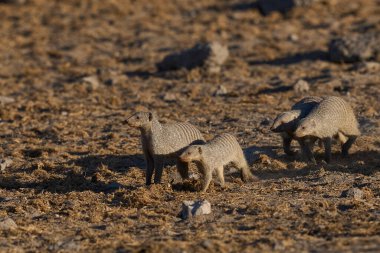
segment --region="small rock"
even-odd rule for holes
[[[89,91],[93,91],[99,88],[100,84],[100,82],[97,76],[87,76],[82,79],[83,83],[87,85],[87,90]]]
[[[205,67],[208,73],[220,73],[221,67],[227,59],[229,55],[228,47],[224,46],[217,42],[210,42],[212,43],[198,44],[193,47],[189,49],[185,50],[181,52],[171,54],[167,56],[160,62],[156,65],[159,71],[177,70],[183,68],[187,69],[191,69],[199,67]]]
[[[292,34],[289,36],[289,40],[293,42],[295,42],[299,40],[299,36],[296,34]]]
[[[177,98],[176,94],[172,93],[167,93],[163,96],[163,100],[166,102],[174,102],[178,99]]]
[[[8,217],[2,220],[0,220],[0,230],[11,230],[17,228],[17,224],[14,221],[14,220]]]
[[[374,73],[380,71],[380,63],[376,62],[360,62],[356,67],[355,65],[355,70],[359,71],[361,73]]]
[[[297,93],[304,93],[309,91],[310,87],[309,83],[306,81],[302,79],[298,80],[293,86],[293,90]]]
[[[222,96],[227,94],[228,92],[226,87],[222,85],[219,85],[217,89],[214,94],[214,96]]]
[[[265,126],[269,126],[272,122],[273,121],[269,118],[267,118],[263,119],[260,123],[260,125]]]
[[[272,163],[270,157],[268,155],[264,154],[259,154],[257,161],[257,162],[261,164],[265,164],[270,165]]]
[[[207,249],[212,249],[212,247],[213,245],[211,240],[205,240],[201,242],[201,246]]]
[[[333,39],[329,44],[329,53],[331,61],[341,63],[341,62],[350,63],[358,62],[362,61],[371,60],[380,61],[380,37],[378,33],[369,32],[364,34],[349,34],[351,35]]]
[[[5,96],[0,96],[0,104],[6,104],[15,102],[15,99],[11,97]]]
[[[200,175],[196,173],[191,173],[190,171],[189,175],[189,179],[197,180],[200,179]]]
[[[357,188],[353,187],[354,188],[350,188],[350,189],[343,192],[342,193],[342,197],[346,197],[355,199],[356,200],[360,200],[362,199],[364,194],[363,195],[363,191]]]
[[[369,108],[365,108],[367,109],[363,112],[364,116],[369,117],[374,117],[379,115],[378,111],[371,106],[367,107]]]
[[[13,162],[11,159],[0,159],[0,172],[5,172],[6,168],[10,166]]]
[[[211,205],[209,201],[205,200],[201,201],[183,201],[182,206],[182,210],[181,215],[182,219],[187,219],[192,217],[195,216],[210,214],[211,212]]]
[[[111,190],[116,190],[122,188],[122,185],[120,183],[114,182],[112,182],[106,186],[106,190],[113,191]]]
[[[205,63],[208,73],[212,74],[221,72],[221,67],[227,59],[229,55],[229,52],[227,46],[224,46],[217,42],[213,42],[208,44],[209,50],[209,55]]]

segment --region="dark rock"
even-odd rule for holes
[[[259,0],[257,3],[258,7],[260,11],[263,15],[267,15],[271,13],[276,11],[278,12],[285,13],[289,11],[295,7],[304,6],[305,6],[321,1],[319,0]]]
[[[351,63],[370,60],[380,61],[380,35],[377,33],[368,33],[364,34],[356,34],[342,37],[331,40],[329,44],[329,52],[330,60],[334,62],[339,62]]]
[[[221,71],[221,66],[227,59],[229,54],[227,46],[224,46],[217,42],[210,43],[202,44],[197,44],[192,48],[176,53],[166,56],[160,63],[156,64],[159,71],[177,70],[183,68],[188,69],[192,69],[198,67],[205,67],[208,73],[217,73]]]
[[[24,4],[28,1],[26,0],[0,0],[0,3],[11,4]]]
[[[356,200],[360,200],[362,199],[364,194],[363,195],[363,191],[357,188],[353,188],[355,187],[351,188],[345,191],[343,191],[341,196],[343,197],[352,198]]]

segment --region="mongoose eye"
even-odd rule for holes
[[[302,126],[303,131],[305,128],[305,126]]]
[[[139,120],[141,118],[139,116],[135,116],[137,117],[135,118]]]

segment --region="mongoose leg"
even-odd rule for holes
[[[203,173],[204,171],[204,175],[202,187],[202,192],[206,192],[212,179],[212,170],[209,168],[204,168]]]
[[[177,159],[177,169],[182,178],[182,179],[186,179],[189,178],[189,163],[180,161],[180,159]]]
[[[254,177],[251,172],[247,163],[244,157],[244,154],[241,154],[239,159],[233,162],[237,169],[240,169],[241,173],[241,178],[244,183],[248,182],[253,179],[254,179]]]
[[[338,132],[337,136],[339,141],[342,145],[347,142],[348,138],[343,134],[344,133]]]
[[[161,183],[161,179],[163,171],[164,165],[163,161],[160,159],[155,159],[154,163],[155,167],[154,182],[155,184],[159,184]]]
[[[324,138],[323,140],[325,151],[325,161],[328,163],[330,163],[331,159],[331,145],[332,139],[330,138]]]
[[[220,168],[219,166],[216,170],[217,174],[217,176],[220,182],[220,186],[223,188],[225,184],[224,175],[224,169],[222,165]]]
[[[146,185],[150,185],[151,183],[152,178],[154,169],[154,164],[153,159],[150,154],[146,153],[145,155],[146,165]]]
[[[283,148],[285,153],[289,156],[293,156],[297,153],[291,149],[291,145],[292,139],[291,137],[283,137]]]
[[[306,139],[306,142],[310,148],[311,151],[313,152],[315,144],[316,143],[318,139],[316,138],[309,138],[311,139]],[[320,140],[319,138],[319,142],[318,144],[321,148],[323,145],[323,144]]]
[[[323,147],[323,141],[320,139],[318,139],[318,146],[321,150]]]
[[[312,152],[311,145],[310,143],[304,140],[300,140],[299,142],[302,152],[302,154],[306,157],[307,161],[312,162],[314,164],[316,164],[316,161]]]
[[[347,157],[348,156],[348,152],[350,148],[356,139],[358,137],[354,136],[350,136],[346,142],[342,145],[342,155],[343,157]]]

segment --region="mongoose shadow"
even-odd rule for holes
[[[268,179],[293,178],[298,178],[298,180],[310,180],[305,176],[307,176],[317,171],[322,168],[327,171],[354,174],[361,174],[366,176],[370,176],[380,171],[380,151],[358,151],[350,153],[350,157],[342,157],[339,151],[334,152],[334,158],[329,165],[323,161],[323,153],[318,153],[316,156],[318,163],[317,165],[311,164],[306,164],[301,168],[294,168],[290,161],[293,160],[299,160],[296,158],[292,158],[285,155],[279,155],[275,153],[273,149],[265,148],[250,147],[244,150],[247,152],[246,158],[250,157],[254,159],[249,162],[252,165],[259,154],[267,154],[270,158],[275,159],[287,164],[286,168],[284,169],[273,171],[266,171],[254,172],[254,175],[263,180]],[[282,149],[279,147],[273,147],[276,149]]]
[[[127,173],[131,167],[136,167],[145,170],[145,162],[143,154],[134,154],[132,155],[88,155],[77,159],[72,161],[75,164],[81,167],[88,173],[94,173],[98,167],[102,165],[107,166],[107,168],[113,171]]]
[[[368,176],[380,171],[380,150],[371,150],[369,151],[358,151],[350,153],[350,156],[345,158],[340,156],[339,152],[337,152],[336,157],[332,162],[333,163],[326,166],[326,170],[347,173],[367,175]]]
[[[287,165],[287,169],[279,171],[273,172],[269,172],[259,171],[261,172],[253,171],[254,175],[261,179],[272,179],[284,177],[293,177],[297,176],[301,174],[308,174],[316,166],[309,164],[300,170],[297,170],[290,168],[290,162],[297,160],[303,161],[302,160],[301,154],[290,157],[285,154],[278,154],[277,150],[282,150],[282,146],[262,146],[260,147],[256,146],[252,146],[242,149],[248,162],[251,166],[259,159],[260,155],[265,155],[274,160],[277,160]]]
[[[37,192],[42,192],[63,193],[74,192],[91,191],[96,193],[103,192],[109,193],[121,188],[125,188],[131,190],[137,188],[137,186],[134,187],[130,186],[124,186],[116,182],[102,182],[98,180],[94,180],[94,177],[82,171],[78,172],[71,171],[58,174],[50,175],[42,180],[38,180],[38,177],[26,178],[11,174],[8,175],[4,174],[0,175],[0,189],[5,189],[10,190],[24,188],[28,188],[33,189]]]
[[[256,146],[249,146],[251,147],[243,148],[243,150],[244,154],[247,161],[251,166],[258,158],[260,154],[264,154],[272,158],[278,159],[279,157],[275,151],[273,150],[280,149],[282,148],[279,146],[260,146],[262,147]]]
[[[328,61],[328,53],[324,51],[320,50],[314,50],[316,51],[305,52],[303,53],[299,53],[272,60],[257,60],[249,61],[250,66],[251,65],[270,65],[279,66],[296,64],[305,61],[318,61],[316,60]]]

